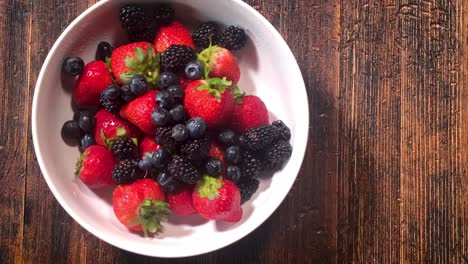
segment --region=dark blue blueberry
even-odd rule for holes
[[[81,113],[79,120],[79,125],[82,131],[85,132],[91,132],[95,125],[95,119],[92,113],[90,112],[85,111]]]
[[[205,165],[205,168],[208,175],[216,177],[222,174],[223,165],[222,162],[218,159],[211,157],[209,157],[209,158]]]
[[[184,96],[185,92],[184,91],[181,87],[180,85],[171,85],[167,90],[175,103],[182,103],[183,101]]]
[[[81,127],[80,129],[78,121],[72,120],[71,120],[64,123],[61,130],[61,135],[65,142],[72,144],[76,144],[79,140],[82,134]]]
[[[158,126],[165,126],[171,123],[172,119],[171,120],[171,115],[169,111],[163,108],[158,108],[151,114],[151,118],[154,124],[155,124]]]
[[[218,141],[225,145],[226,146],[230,146],[235,144],[235,138],[236,136],[234,131],[230,129],[226,129],[222,131],[218,135]]]
[[[238,163],[240,159],[241,153],[240,147],[236,146],[232,146],[228,148],[227,148],[225,152],[225,158],[228,163],[232,164],[236,164]]]
[[[160,148],[153,153],[151,159],[152,159],[152,163],[154,167],[161,168],[165,166],[168,162],[169,160],[169,154],[164,148]]]
[[[206,125],[205,121],[201,118],[197,117],[193,118],[191,118],[191,119],[187,121],[186,126],[188,129],[190,133],[190,137],[193,139],[198,139],[202,138],[205,134],[206,130]]]
[[[183,105],[179,104],[180,105],[177,105],[173,108],[170,111],[171,116],[173,121],[177,123],[183,122],[185,118],[186,114],[185,109]]]
[[[187,140],[189,137],[189,132],[186,126],[182,125],[183,124],[178,124],[172,128],[172,139],[173,137],[175,141],[180,142]]]
[[[84,62],[81,58],[77,57],[67,57],[69,58],[65,58],[64,61],[62,65],[62,71],[68,74],[69,75],[74,77],[81,74],[83,70],[84,66]]]
[[[134,75],[130,80],[128,84],[130,88],[131,92],[137,96],[143,95],[148,89],[147,79],[143,76],[139,75]]]
[[[170,86],[172,85],[179,84],[179,80],[178,76],[174,73],[170,72],[163,72],[161,73],[160,73],[157,79],[157,85],[159,89],[166,89]]]
[[[203,67],[201,63],[197,61],[193,61],[193,62],[188,63],[185,69],[185,73],[186,77],[192,80],[196,80],[200,79],[203,75]]]
[[[121,88],[119,86],[115,85],[112,85],[108,87],[103,91],[102,96],[107,99],[114,100],[121,96],[122,92]]]
[[[153,161],[151,157],[146,156],[144,157],[139,162],[139,167],[141,170],[148,171],[152,169],[153,167]]]
[[[104,61],[106,61],[106,58],[110,58],[112,54],[113,50],[113,48],[111,44],[105,41],[103,41],[98,44],[96,54],[96,59]]]
[[[156,98],[156,103],[161,107],[166,109],[170,109],[173,105],[174,104],[174,100],[173,98],[167,90],[162,90],[158,92]]]
[[[86,133],[81,139],[80,146],[81,144],[81,148],[83,151],[85,150],[89,147],[97,144],[92,134],[88,133]]]
[[[180,183],[176,178],[172,177],[169,173],[166,172],[162,172],[158,174],[157,180],[163,191],[168,192],[173,192],[179,184]]]
[[[241,169],[237,166],[228,166],[226,172],[226,177],[233,182],[236,183],[240,180],[241,176]]]
[[[123,100],[127,102],[131,101],[136,97],[134,93],[133,93],[128,85],[125,85],[121,87],[121,96]]]

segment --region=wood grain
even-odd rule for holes
[[[267,18],[278,29],[290,46],[299,63],[306,83],[310,108],[310,134],[305,160],[299,176],[290,193],[274,214],[254,232],[240,241],[221,250],[197,257],[171,260],[144,257],[118,249],[101,241],[82,228],[62,209],[48,189],[37,164],[30,131],[30,112],[34,87],[41,65],[54,41],[73,19],[96,1],[64,0],[0,0],[1,71],[0,94],[0,186],[4,187],[0,192],[0,263],[468,263],[468,141],[466,135],[468,123],[468,4],[462,0],[443,1],[439,0],[355,0],[245,0]]]

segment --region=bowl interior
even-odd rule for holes
[[[125,35],[118,22],[118,9],[126,1],[109,1],[103,0],[85,12],[67,28],[54,46],[45,62],[38,80],[33,105],[33,135],[37,157],[46,181],[59,202],[74,219],[95,235],[109,243],[124,249],[149,256],[172,257],[190,256],[207,252],[223,247],[245,236],[261,224],[276,209],[292,186],[301,165],[307,141],[308,123],[307,97],[302,77],[296,62],[285,42],[268,22],[259,14],[241,1],[182,0],[174,1],[177,17],[188,25],[199,25],[200,21],[216,21],[226,25],[238,25],[245,29],[249,37],[248,45],[241,51],[236,53],[242,73],[239,87],[249,93],[260,96],[267,105],[272,120],[281,119],[292,128],[293,136],[291,142],[294,147],[292,158],[282,171],[277,173],[270,179],[262,179],[259,190],[249,202],[243,205],[244,215],[241,221],[235,224],[203,220],[200,216],[184,217],[170,217],[169,222],[164,225],[164,231],[153,238],[144,238],[139,234],[130,232],[118,222],[113,213],[111,202],[112,190],[91,191],[74,176],[74,166],[80,154],[77,147],[66,146],[61,139],[60,130],[63,123],[72,118],[71,95],[74,83],[61,78],[61,62],[65,56],[81,56],[86,63],[94,60],[97,44],[104,40],[117,46],[126,42]],[[197,243],[207,239],[210,243]],[[219,10],[231,10],[228,14]]]

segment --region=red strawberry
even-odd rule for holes
[[[214,78],[213,79],[192,81],[186,88],[184,103],[186,110],[190,116],[203,118],[210,128],[218,128],[229,122],[234,108],[234,98],[230,89],[226,88],[231,85],[231,82],[224,79]]]
[[[115,77],[120,84],[128,83],[131,78],[136,74],[138,74],[146,77],[149,84],[155,86],[158,73],[159,73],[159,63],[152,44],[147,42],[136,42],[116,48],[111,55],[111,67]]]
[[[231,222],[236,222],[240,220],[243,213],[240,202],[241,200],[240,192],[237,186],[229,180],[205,176],[196,186],[192,196],[194,206],[198,213],[206,219],[215,220],[221,220]]]
[[[120,116],[126,119],[138,127],[144,132],[149,135],[153,136],[155,135],[156,127],[152,121],[151,116],[152,112],[158,107],[156,103],[156,98],[157,90],[151,90],[133,100],[122,107],[120,112]]]
[[[256,127],[265,124],[269,124],[269,116],[268,111],[263,101],[259,97],[255,96],[246,96],[239,100],[241,104],[236,104],[233,114],[232,119],[231,127],[238,132],[244,132],[250,128]]]
[[[93,61],[85,66],[83,73],[79,77],[76,84],[73,94],[73,99],[78,105],[83,106],[99,106],[100,102],[99,101],[101,93],[104,90],[113,83],[112,76],[108,69],[106,64],[102,61]]]
[[[161,27],[158,32],[155,39],[155,45],[157,52],[161,53],[171,46],[174,45],[183,45],[188,46],[195,49],[194,41],[193,43],[192,37],[189,31],[183,24],[178,21],[174,21],[174,22],[167,26]]]
[[[209,72],[209,77],[216,78],[221,78],[225,77],[232,82],[233,85],[236,85],[240,79],[240,69],[238,65],[237,61],[232,52],[227,49],[221,47],[215,46],[211,46],[199,53],[199,59],[204,66],[205,71]]]
[[[93,189],[99,189],[111,186],[115,184],[114,180],[112,178],[112,172],[118,161],[114,156],[112,152],[106,148],[98,145],[94,145],[87,148],[81,156],[79,160],[76,165],[76,169],[75,173],[78,175],[84,184]]]
[[[161,145],[157,144],[155,140],[152,138],[147,136],[143,138],[143,139],[139,145],[139,154],[140,158],[143,158],[145,156],[151,156],[153,152],[154,152],[162,147]]]
[[[192,198],[193,186],[185,184],[180,184],[175,191],[167,194],[167,201],[171,210],[174,214],[183,216],[188,215],[192,215],[197,213],[192,203]]]
[[[97,112],[95,116],[96,120],[96,124],[94,129],[94,133],[95,139],[98,144],[102,146],[106,146],[106,139],[111,139],[119,137],[124,135],[130,138],[139,138],[141,133],[137,128],[127,121],[122,119],[121,118],[110,113],[103,109],[102,109]]]
[[[161,222],[167,221],[167,216],[170,212],[169,207],[165,200],[164,192],[160,187],[158,183],[151,179],[144,179],[138,180],[130,184],[118,185],[113,192],[113,197],[112,201],[113,205],[113,210],[119,221],[129,229],[135,231],[143,231],[146,237],[148,232],[152,233],[156,233],[161,226]]]
[[[223,169],[222,176],[225,177],[226,170],[227,168],[227,164],[224,157],[224,152],[220,146],[214,142],[212,142],[210,147],[209,156],[219,159],[222,163],[223,165]]]

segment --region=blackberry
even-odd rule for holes
[[[113,170],[112,175],[113,180],[118,184],[125,183],[130,183],[139,179],[143,178],[145,174],[145,172],[140,169],[138,163],[139,165],[139,161],[135,159],[130,159],[128,160],[124,160],[118,163]]]
[[[129,32],[135,32],[143,30],[148,27],[149,19],[143,7],[131,4],[125,6],[120,9],[120,20],[123,27],[125,29]]]
[[[162,145],[173,152],[177,153],[179,148],[180,144],[176,142],[172,136],[172,127],[168,126],[169,127],[159,127],[156,129],[156,133],[155,140],[158,144]]]
[[[249,179],[257,177],[263,170],[264,168],[264,161],[250,152],[246,151],[242,154],[242,159],[240,165],[239,165],[241,169],[241,180]]]
[[[141,30],[133,31],[129,32],[129,41],[132,42],[150,42],[150,43],[154,42],[158,29],[156,26],[152,26]]]
[[[220,33],[217,26],[214,22],[208,22],[203,24],[196,29],[192,35],[193,40],[197,47],[202,48],[204,49],[208,47],[210,43],[210,38],[211,36],[212,45],[216,45],[219,43]]]
[[[279,137],[279,130],[276,126],[265,124],[250,129],[242,135],[239,139],[241,146],[250,150],[256,151],[264,148],[270,145],[275,140]]]
[[[259,181],[256,179],[247,179],[249,180],[245,180],[237,184],[238,188],[239,188],[241,196],[241,204],[243,204],[252,198],[253,194],[258,190],[259,185]]]
[[[115,156],[120,160],[132,159],[137,157],[137,151],[138,151],[137,147],[131,138],[122,137],[112,142],[110,149]]]
[[[292,153],[292,148],[291,144],[287,141],[279,141],[267,149],[266,150],[264,154],[265,156],[265,161],[267,165],[268,169],[277,169],[281,167],[290,157]]]
[[[177,155],[173,155],[172,159],[168,166],[168,171],[170,175],[183,182],[189,184],[196,184],[198,180],[202,178],[202,174],[195,168],[187,158]]]
[[[244,47],[246,43],[247,39],[246,32],[242,29],[234,26],[231,26],[226,29],[225,30],[221,36],[220,41],[220,45],[230,50],[238,50]]]
[[[288,141],[291,139],[291,132],[290,130],[283,121],[279,120],[272,122],[272,125],[277,127],[279,131],[279,135],[281,139]]]
[[[190,47],[182,45],[173,45],[170,47],[161,54],[161,66],[164,71],[170,71],[179,73],[183,73],[187,64],[192,61],[196,60],[197,56],[194,50]]]
[[[189,140],[182,144],[181,147],[181,153],[187,157],[191,160],[200,160],[205,159],[208,155],[210,149],[210,145],[211,141],[208,137],[206,137],[199,139],[195,139]]]
[[[111,99],[103,96],[101,94],[100,101],[100,102],[104,109],[110,113],[115,114],[117,114],[120,110],[121,106],[123,105],[123,101],[122,98]]]
[[[162,4],[153,9],[153,18],[159,25],[164,26],[168,25],[173,22],[175,14],[175,13],[174,9],[170,7],[171,6],[164,4]]]

